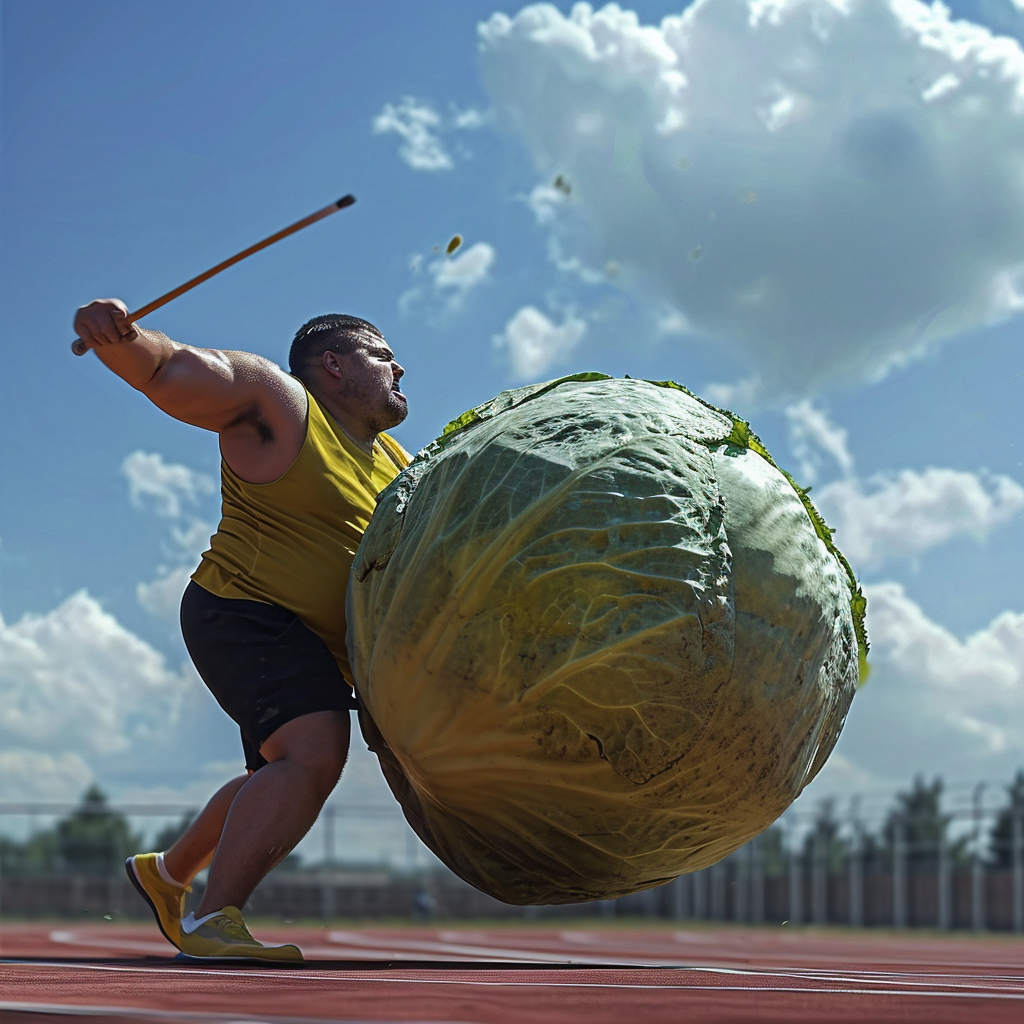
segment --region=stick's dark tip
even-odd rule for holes
[[[355,203],[355,196],[348,194],[337,201],[336,206],[340,209],[351,205]]]

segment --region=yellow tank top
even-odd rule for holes
[[[222,461],[222,519],[192,579],[209,592],[227,598],[249,599],[275,604],[292,611],[327,644],[350,686],[352,678],[346,651],[346,590],[354,555],[373,512],[377,495],[411,460],[407,452],[387,434],[379,434],[371,455],[359,448],[308,391],[307,435],[298,457],[283,476],[267,485],[244,482]]]

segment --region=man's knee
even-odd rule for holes
[[[339,778],[347,757],[350,732],[349,713],[344,711],[326,711],[307,714],[294,719],[277,729],[261,746],[260,753],[270,762],[286,759],[304,769],[319,782],[328,785],[328,793]]]

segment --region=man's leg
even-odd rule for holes
[[[189,825],[186,830],[164,854],[164,866],[171,877],[184,886],[189,885],[197,873],[209,865],[212,860],[221,836],[224,825],[234,799],[249,777],[250,773],[231,779],[212,796],[203,809]]]
[[[203,898],[195,913],[196,920],[229,906],[241,908],[264,876],[292,850],[312,825],[338,780],[348,753],[350,730],[348,711],[322,711],[299,716],[279,728],[265,741],[259,751],[269,763],[240,784],[220,835]]]

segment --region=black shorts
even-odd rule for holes
[[[305,714],[330,710],[346,711],[357,707],[352,688],[348,685],[327,645],[293,613],[277,605],[250,600],[219,597],[190,580],[181,602],[181,629],[191,660],[215,699],[240,728],[247,769],[255,771],[267,763],[258,750],[277,728]]]

